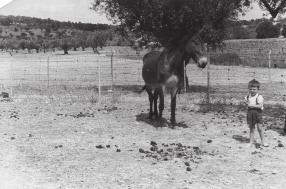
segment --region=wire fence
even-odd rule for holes
[[[46,95],[50,97],[69,97],[74,96],[76,100],[92,100],[100,102],[103,95],[114,93],[118,93],[123,90],[129,90],[136,91],[145,84],[141,76],[142,62],[142,57],[135,54],[122,54],[122,52],[106,51],[99,55],[88,52],[77,52],[66,56],[59,54],[16,54],[13,56],[6,54],[1,54],[0,59],[0,66],[1,72],[0,83],[3,91],[7,91],[12,95],[24,95],[28,96],[39,95]],[[254,78],[262,83],[262,91],[271,102],[276,102],[285,103],[286,93],[286,73],[284,69],[272,66],[276,59],[268,54],[266,57],[258,56],[253,57],[253,52],[248,54],[244,53],[243,56],[233,56],[226,61],[226,57],[223,61],[228,62],[223,65],[216,65],[218,58],[222,53],[210,53],[210,66],[206,69],[200,69],[196,65],[191,63],[186,66],[186,74],[189,80],[190,89],[184,91],[198,93],[202,99],[207,95],[210,101],[225,99],[235,99],[243,98],[247,91],[247,83]],[[264,67],[247,67],[231,63],[243,58],[250,60],[253,58],[255,63],[263,61],[267,62],[268,66]],[[282,62],[285,64],[285,57]]]

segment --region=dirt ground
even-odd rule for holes
[[[144,188],[153,189],[221,188],[285,188],[286,163],[285,159],[286,155],[285,147],[286,139],[282,131],[284,121],[281,116],[281,111],[278,107],[276,116],[264,115],[265,134],[269,147],[261,149],[259,138],[256,131],[257,148],[249,148],[247,143],[249,132],[245,122],[245,110],[238,106],[216,106],[207,111],[205,106],[187,101],[191,98],[196,98],[196,93],[190,94],[185,98],[183,94],[178,97],[177,112],[177,118],[178,124],[173,128],[155,121],[151,122],[147,118],[148,114],[148,102],[146,94],[125,93],[116,99],[103,101],[101,105],[89,102],[80,102],[64,100],[51,100],[44,96],[27,97],[18,95],[11,101],[0,101],[0,141],[1,145],[0,154],[0,189],[92,189],[96,188],[109,189],[125,188],[136,189]],[[168,98],[165,104],[164,121],[169,123],[170,111]],[[268,109],[269,113],[275,109]]]

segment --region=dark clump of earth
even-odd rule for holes
[[[144,148],[139,148],[139,153],[143,154],[142,158],[150,158],[154,159],[159,162],[160,161],[169,161],[175,158],[177,158],[181,159],[186,167],[186,171],[191,171],[192,169],[191,167],[191,163],[199,163],[201,160],[203,155],[208,154],[206,151],[202,151],[199,147],[195,146],[190,146],[184,145],[181,143],[172,143],[168,144],[164,143],[160,144],[154,141],[151,141],[149,150],[143,149]]]

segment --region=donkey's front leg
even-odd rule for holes
[[[150,107],[149,114],[149,119],[152,120],[153,118],[153,105],[154,97],[152,93],[152,90],[148,88],[146,88],[146,90],[148,94]]]
[[[171,94],[171,120],[170,120],[172,124],[175,124],[176,122],[175,114],[176,108],[176,97],[178,90],[178,88],[177,88],[173,90]]]
[[[155,89],[154,94],[154,103],[153,101],[154,105],[154,113],[156,120],[158,117],[158,112],[157,103],[159,92],[158,94],[159,90],[158,92],[159,89]]]

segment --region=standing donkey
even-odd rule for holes
[[[184,78],[184,61],[188,64],[190,57],[197,63],[200,68],[204,68],[207,64],[206,48],[203,42],[200,37],[200,32],[195,35],[187,40],[174,47],[169,48],[165,48],[162,52],[158,51],[152,51],[148,53],[143,57],[143,61],[142,76],[145,82],[145,86],[143,87],[147,92],[149,97],[150,107],[149,118],[152,119],[154,115],[157,118],[162,118],[162,114],[164,107],[164,92],[165,90],[171,94],[171,125],[176,123],[175,115],[176,103],[176,96],[179,89],[180,85]],[[159,115],[157,108],[157,101],[159,97]],[[154,111],[152,110],[154,105]]]

